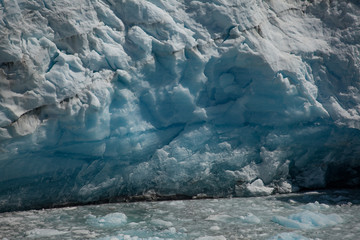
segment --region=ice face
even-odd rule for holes
[[[152,199],[161,196],[251,196],[290,192],[300,188],[359,185],[360,121],[359,81],[360,77],[359,39],[360,7],[357,1],[305,2],[292,0],[282,1],[152,1],[95,1],[91,0],[73,1],[5,1],[0,1],[0,31],[6,36],[0,40],[0,211],[31,208],[70,203],[116,200],[131,196],[143,195]]]

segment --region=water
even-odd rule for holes
[[[360,191],[350,190],[343,191],[312,192],[297,194],[278,195],[266,197],[192,200],[176,201],[123,203],[81,206],[52,209],[0,213],[0,239],[126,239],[238,239],[322,239],[331,240],[360,239]]]

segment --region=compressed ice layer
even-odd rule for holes
[[[359,3],[355,1],[309,2],[291,0],[261,1],[140,1],[136,0],[108,1],[39,1],[16,1],[0,1],[0,30],[4,35],[0,43],[0,211],[98,201],[121,200],[125,197],[141,195],[145,198],[208,196],[256,196],[290,192],[300,188],[314,188],[332,186],[359,186],[360,116],[359,81],[360,77],[359,42]]]

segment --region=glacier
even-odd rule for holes
[[[358,187],[360,182],[360,3],[355,0],[341,1],[313,0],[212,0],[208,1],[176,0],[58,0],[0,0],[0,211],[6,211],[85,203],[145,199],[166,199],[242,196],[264,196],[276,193],[287,193],[304,189],[340,187]]]

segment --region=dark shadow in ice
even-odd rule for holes
[[[300,203],[304,204],[316,202],[316,201],[321,204],[334,205],[355,205],[353,204],[360,205],[360,189],[333,189],[331,190],[322,190],[306,192],[302,192],[294,194],[279,195],[275,196],[277,200],[290,203]]]

